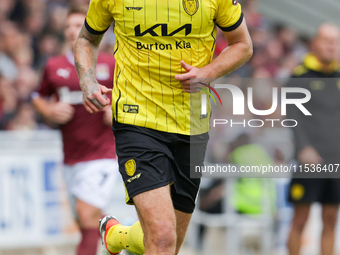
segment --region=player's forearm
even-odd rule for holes
[[[233,44],[225,49],[223,52],[208,65],[202,68],[203,73],[207,75],[207,78],[217,78],[225,75],[239,68],[251,58],[253,52],[251,40],[247,40]],[[206,78],[205,76],[201,78]]]
[[[48,101],[41,97],[37,97],[32,100],[32,101],[35,108],[40,114],[47,118],[51,117],[50,116],[50,105]]]
[[[88,32],[85,27],[83,27],[75,44],[74,48],[75,64],[77,71],[81,88],[85,92],[89,95],[98,90],[98,83],[95,76],[95,67],[97,62],[98,56],[98,48],[103,35],[94,35]]]

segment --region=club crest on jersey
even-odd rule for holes
[[[128,160],[125,164],[125,170],[127,174],[127,175],[132,176],[135,174],[136,170],[136,163],[134,159],[132,159]]]
[[[188,15],[193,16],[197,11],[199,7],[199,4],[198,0],[183,0],[183,6],[185,11]]]
[[[231,0],[233,1],[233,5],[236,5],[234,6],[238,5],[238,1],[236,0]]]

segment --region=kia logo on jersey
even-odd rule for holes
[[[237,0],[233,0],[233,5],[235,5],[235,7],[238,3],[238,1]]]

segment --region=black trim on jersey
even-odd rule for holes
[[[211,34],[212,38],[213,36],[214,41],[213,45],[211,49],[211,52],[213,52],[216,42],[216,38],[214,37],[214,33],[215,29],[214,29]],[[216,28],[216,27],[215,26],[215,28]]]
[[[106,29],[103,31],[97,31],[92,28],[91,28],[86,19],[85,18],[85,22],[84,24],[87,30],[92,34],[97,35],[101,35],[105,33],[109,28],[110,26]]]
[[[230,32],[238,28],[241,24],[243,20],[244,16],[243,12],[242,12],[240,17],[238,21],[233,25],[229,27],[222,27],[217,24],[216,24],[222,31],[226,32]]]
[[[117,87],[119,90],[119,96],[116,102],[116,119],[118,122],[118,104],[121,97],[121,91],[118,87],[118,80],[121,73],[121,70],[120,70],[118,75],[117,78],[116,83]]]
[[[119,96],[116,102],[116,118],[118,121],[118,104],[121,97],[121,92],[119,89]]]
[[[117,38],[117,44],[116,42],[117,46],[117,47],[113,54],[114,56],[117,51],[119,47],[119,42]]]

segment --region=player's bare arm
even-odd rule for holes
[[[103,36],[104,35],[95,35],[91,33],[83,26],[74,47],[75,64],[77,71],[79,79],[80,86],[83,92],[83,103],[87,111],[91,113],[95,113],[100,111],[106,106],[110,104],[110,100],[102,96],[112,91],[111,90],[99,84],[95,76],[95,67],[97,62],[98,56],[98,48]]]
[[[209,64],[202,68],[198,68],[191,66],[187,64],[183,61],[181,61],[181,65],[188,73],[174,76],[181,84],[185,92],[197,92],[197,89],[190,88],[190,79],[199,78],[217,78],[227,74],[235,70],[241,66],[250,59],[253,53],[252,43],[246,24],[245,20],[243,20],[242,24],[236,29],[230,32],[223,32],[226,38],[229,46],[215,59]]]

